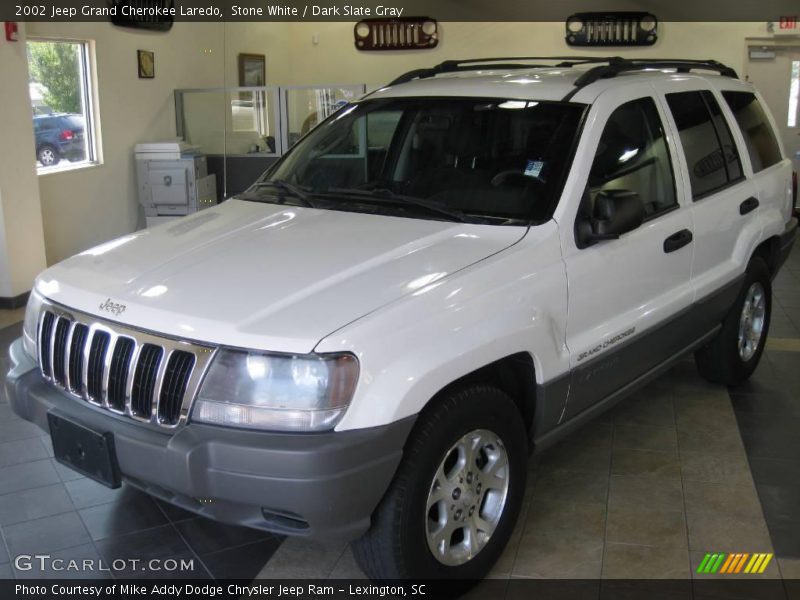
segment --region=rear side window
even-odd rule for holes
[[[742,178],[742,172],[740,160],[728,126],[713,95],[707,91],[693,91],[667,94],[666,98],[678,129],[689,172],[692,195],[694,199],[699,199]]]
[[[652,217],[676,206],[674,176],[659,114],[652,98],[643,98],[623,104],[611,114],[601,136],[589,176],[590,197],[592,201],[600,191],[623,190],[636,192],[644,205],[646,217]]]
[[[729,106],[742,132],[754,172],[760,171],[781,161],[782,157],[777,140],[767,118],[763,108],[753,93],[726,91],[721,93]]]

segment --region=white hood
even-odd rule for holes
[[[180,338],[225,345],[295,353],[311,352],[321,338],[374,310],[506,248],[525,236],[525,228],[466,224],[293,207],[233,200],[175,222],[131,234],[81,253],[48,269],[37,279],[37,289],[52,301],[111,320]],[[99,308],[108,300],[126,307],[117,315]]]

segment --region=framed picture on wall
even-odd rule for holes
[[[154,52],[143,50],[137,50],[138,76],[140,78],[154,78]]]
[[[239,86],[243,87],[258,86],[265,86],[265,55],[242,53],[238,55],[239,81]]]

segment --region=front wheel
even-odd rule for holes
[[[748,379],[757,368],[767,340],[771,313],[771,303],[772,297],[770,272],[764,260],[755,256],[748,265],[743,286],[737,299],[723,323],[722,328],[716,338],[708,345],[695,354],[696,362],[701,375],[710,381],[730,385],[736,385]]]
[[[479,579],[485,576],[502,551],[510,536],[521,505],[525,484],[527,453],[527,439],[521,416],[514,402],[504,392],[489,386],[471,386],[452,393],[436,401],[421,413],[406,445],[403,459],[393,482],[374,514],[371,529],[353,545],[354,556],[367,576],[379,580],[415,578],[450,578]]]

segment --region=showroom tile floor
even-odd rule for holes
[[[775,552],[777,557],[760,578],[800,580],[800,359],[800,247],[774,283],[775,295],[770,340],[760,367],[749,383],[733,390],[703,382],[689,359],[612,411],[531,461],[525,506],[508,549],[492,572],[495,578],[641,579],[668,578],[690,582],[705,552]],[[56,557],[194,558],[195,577],[226,577],[345,578],[362,576],[347,547],[267,535],[259,532],[217,524],[156,501],[132,489],[110,491],[56,464],[48,441],[36,427],[14,417],[4,397],[0,402],[0,577],[40,576],[37,572],[14,570],[8,556],[44,551]],[[0,378],[6,372],[6,346],[19,332],[21,313],[0,312]],[[785,588],[776,580],[775,598],[786,598]]]

